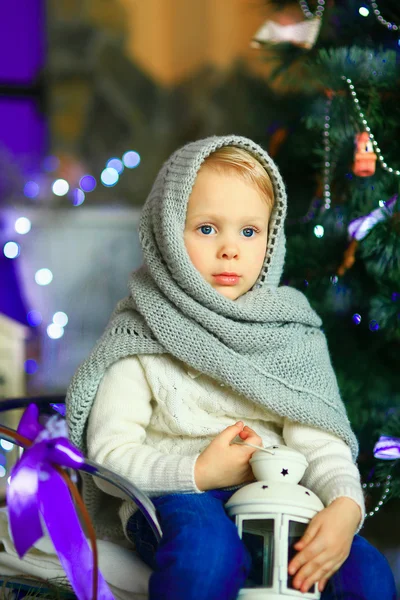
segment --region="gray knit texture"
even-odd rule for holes
[[[339,436],[350,446],[355,461],[359,447],[349,423],[332,367],[325,336],[321,329],[321,320],[302,293],[288,286],[279,286],[285,258],[284,221],[287,207],[285,187],[277,167],[265,150],[249,139],[233,136],[212,137],[188,144],[174,153],[161,169],[143,208],[140,224],[140,237],[144,258],[144,265],[130,276],[129,296],[118,304],[103,335],[90,355],[76,371],[67,394],[67,417],[71,441],[85,452],[87,420],[100,382],[106,369],[114,362],[129,355],[169,353],[194,368],[268,409],[290,419],[328,431]],[[270,174],[274,190],[275,203],[270,222],[268,246],[263,267],[254,287],[235,301],[224,297],[205,281],[193,265],[185,248],[183,236],[188,199],[200,167],[207,156],[221,146],[238,146],[254,155]],[[90,478],[85,477],[84,498],[99,536],[117,537],[122,533],[116,510],[121,501],[104,494],[95,486]]]

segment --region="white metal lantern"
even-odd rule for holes
[[[288,575],[288,564],[296,553],[293,547],[304,533],[309,522],[324,506],[320,499],[311,491],[298,484],[309,464],[302,454],[283,445],[276,445],[255,452],[250,460],[253,472],[258,481],[243,487],[233,494],[225,506],[230,517],[234,516],[239,535],[250,552],[252,559],[252,567],[244,586],[239,592],[238,600],[276,600],[302,598],[320,599],[320,595],[316,584],[305,594],[292,586],[293,576]]]

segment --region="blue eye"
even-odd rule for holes
[[[242,230],[244,231],[243,232],[250,232],[250,235],[246,235],[248,234],[244,233],[244,236],[250,238],[250,237],[254,237],[255,236],[251,235],[255,233],[255,230],[252,228],[246,228]]]
[[[210,234],[213,227],[209,225],[204,225],[199,228],[203,234],[204,233],[206,235]]]

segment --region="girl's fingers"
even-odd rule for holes
[[[319,581],[318,586],[318,590],[321,594],[323,592],[330,577],[330,574],[328,577],[328,575],[324,577],[322,577]]]
[[[303,593],[307,592],[315,583],[328,579],[334,571],[333,567],[334,563],[331,559],[326,561],[316,563],[316,562],[310,564],[300,570],[293,582],[296,588],[300,590]]]
[[[318,589],[320,592],[324,591],[329,580],[339,569],[343,563],[345,561],[337,563],[336,563],[334,567],[330,570],[330,572],[325,575],[319,580]]]
[[[325,550],[325,546],[321,544],[321,540],[317,536],[319,529],[315,524],[310,523],[305,533],[299,542],[294,545],[295,550],[297,550],[297,553],[289,564],[289,573],[293,575],[304,565],[308,563],[316,557],[319,554]]]

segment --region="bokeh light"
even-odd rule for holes
[[[371,331],[375,331],[379,330],[379,323],[375,320],[371,320],[369,323],[369,328]]]
[[[141,158],[139,154],[135,151],[128,151],[123,155],[122,159],[125,166],[126,167],[131,169],[136,167],[140,164]]]
[[[80,206],[85,200],[85,194],[81,189],[77,188],[73,190],[72,195],[72,204],[75,206]]]
[[[107,161],[106,166],[106,167],[110,168],[114,168],[117,172],[119,174],[121,174],[124,170],[124,165],[122,161],[118,158],[112,158]]]
[[[356,313],[355,313],[352,318],[354,324],[359,325],[361,322],[362,318],[360,314]]]
[[[59,179],[55,180],[52,186],[52,190],[55,195],[59,196],[63,196],[67,194],[69,190],[69,185],[67,181],[63,179]]]
[[[38,370],[38,366],[36,361],[33,359],[27,359],[24,364],[24,368],[26,373],[29,374],[33,374]]]
[[[100,177],[103,184],[103,185],[107,187],[111,187],[115,186],[119,179],[119,176],[117,171],[113,168],[107,167],[102,172]]]
[[[322,238],[324,234],[324,227],[320,225],[316,225],[314,228],[314,235],[318,238]]]
[[[23,235],[28,233],[31,229],[31,223],[29,219],[25,217],[19,217],[16,221],[14,225],[15,231],[20,234]]]
[[[41,324],[42,320],[43,320],[42,317],[41,313],[37,310],[32,310],[28,312],[27,317],[27,321],[30,326],[35,327]]]
[[[47,335],[52,339],[58,339],[62,337],[64,333],[64,329],[58,325],[57,324],[53,323],[47,326]]]
[[[14,447],[14,444],[8,440],[2,439],[1,438],[0,443],[1,448],[7,452],[11,451]]]
[[[24,191],[23,192],[26,197],[30,198],[34,198],[38,196],[40,190],[39,186],[36,182],[32,181],[28,181],[25,185],[24,187]]]
[[[369,15],[369,11],[367,7],[363,6],[362,5],[359,9],[359,14],[364,17],[367,17]]]
[[[53,322],[57,325],[61,327],[65,327],[66,326],[68,322],[68,318],[67,314],[61,311],[57,311],[53,316]]]
[[[89,192],[93,191],[96,187],[97,183],[95,178],[92,175],[86,174],[80,180],[79,184],[81,189],[85,192]]]
[[[45,157],[42,164],[43,166],[43,170],[47,172],[51,172],[56,170],[59,167],[60,161],[56,156],[50,156],[52,155]]]
[[[44,286],[50,284],[53,278],[53,275],[49,268],[43,268],[38,270],[35,274],[35,280],[38,285]]]
[[[19,244],[13,241],[8,241],[10,242],[6,242],[3,248],[3,252],[6,257],[10,259],[14,259],[18,257],[20,253],[20,248]]]
[[[6,477],[5,476],[7,472],[4,466],[2,465],[0,465],[0,478]]]

